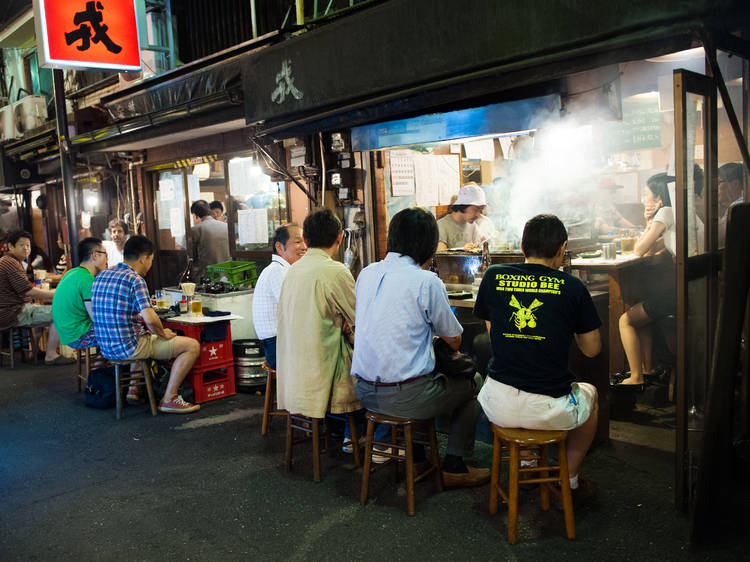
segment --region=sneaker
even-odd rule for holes
[[[68,358],[61,355],[58,355],[56,358],[50,361],[45,360],[45,365],[50,366],[54,366],[69,365],[77,362],[75,358]]]
[[[390,448],[383,448],[373,447],[372,459],[372,463],[377,464],[383,464],[387,462],[392,459],[388,457],[378,454],[378,451],[390,452]],[[405,451],[399,450],[399,456],[405,456]]]
[[[352,444],[350,438],[343,442],[346,443],[341,448],[342,452],[349,454],[353,454],[353,449]],[[366,442],[366,437],[363,436],[358,439],[360,447],[364,446]]]
[[[167,413],[178,413],[180,414],[191,413],[200,409],[200,405],[190,403],[185,401],[180,395],[167,402],[163,401],[159,403],[158,410]]]
[[[136,387],[130,386],[127,393],[126,400],[129,402],[133,402],[140,403],[144,401],[144,399],[140,391],[140,387]]]

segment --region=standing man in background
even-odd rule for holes
[[[195,225],[191,229],[191,237],[193,257],[194,278],[198,283],[207,273],[206,266],[231,260],[228,239],[228,227],[226,223],[220,222],[213,218],[209,205],[205,200],[198,200],[193,203],[190,208]]]
[[[109,222],[109,230],[112,240],[105,240],[102,243],[107,254],[108,267],[113,267],[123,261],[123,252],[125,244],[129,236],[129,229],[127,224],[123,219],[115,218]]]
[[[277,313],[282,283],[290,267],[305,254],[307,248],[299,225],[291,223],[276,229],[272,243],[273,247],[272,262],[261,272],[254,290],[252,311],[254,327],[257,335],[261,342],[267,364],[272,368],[276,368]]]

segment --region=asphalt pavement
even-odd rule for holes
[[[598,501],[576,512],[577,539],[565,539],[563,515],[555,509],[543,513],[536,491],[522,492],[517,546],[506,543],[506,508],[493,516],[488,513],[488,486],[436,493],[430,479],[416,485],[416,517],[406,516],[403,482],[394,484],[389,470],[376,472],[370,480],[370,502],[364,508],[359,502],[361,472],[354,467],[351,456],[340,452],[324,457],[322,483],[313,483],[310,449],[301,446],[291,474],[283,468],[284,426],[277,417],[267,438],[259,435],[263,396],[243,393],[206,404],[196,414],[151,416],[145,406],[129,406],[122,421],[115,420],[114,411],[85,408],[82,394],[76,393],[74,367],[23,367],[12,369],[0,367],[0,560],[370,560],[374,561],[423,560],[729,560],[746,559],[749,543],[742,529],[749,519],[734,519],[719,542],[696,551],[687,543],[688,519],[673,507],[673,455],[660,449],[613,440],[592,450],[581,473],[599,483]],[[478,442],[473,461],[479,466],[490,466],[491,446]]]

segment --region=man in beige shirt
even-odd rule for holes
[[[331,259],[337,252],[343,237],[341,222],[330,210],[322,210],[309,215],[303,223],[303,236],[308,248],[307,253],[290,267],[282,285],[278,306],[277,359],[278,406],[293,413],[322,419],[328,410],[332,413],[344,413],[362,409],[354,393],[354,387],[350,372],[352,352],[348,337],[354,325],[355,307],[355,282],[349,270],[342,264]]]

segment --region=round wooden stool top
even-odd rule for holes
[[[493,431],[499,438],[509,442],[516,443],[523,445],[543,445],[556,443],[566,439],[568,431],[564,430],[532,430],[520,428],[506,428],[498,426],[494,424],[490,424]]]

